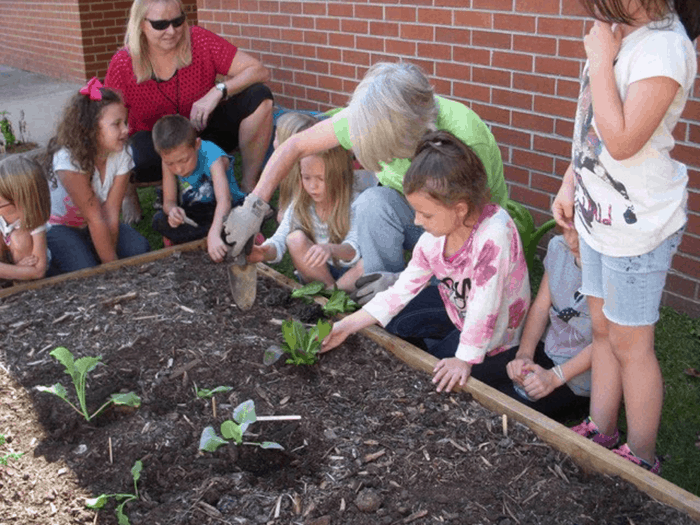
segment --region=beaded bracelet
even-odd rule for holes
[[[560,365],[557,365],[552,369],[556,376],[561,380],[562,384],[562,385],[566,383],[566,380]]]

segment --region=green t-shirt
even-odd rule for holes
[[[492,197],[491,201],[504,206],[508,199],[500,151],[494,137],[489,129],[476,113],[462,103],[435,96],[438,106],[437,129],[449,131],[472,149],[484,164]],[[381,170],[377,176],[382,185],[395,189],[403,194],[403,178],[411,163],[410,159],[395,159],[389,163],[380,162]],[[348,150],[352,149],[347,111],[342,111],[332,117],[334,130],[336,137],[344,148]]]

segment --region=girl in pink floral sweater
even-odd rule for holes
[[[415,157],[404,179],[404,193],[416,213],[415,223],[425,229],[414,250],[410,263],[393,286],[378,295],[361,310],[335,324],[331,333],[323,342],[323,352],[340,345],[347,336],[374,323],[379,323],[389,331],[421,347],[441,359],[435,367],[433,380],[439,391],[450,391],[458,383],[463,386],[470,375],[486,380],[493,373],[486,358],[518,345],[530,298],[529,276],[518,232],[507,212],[495,204],[488,204],[487,177],[481,162],[472,150],[448,132],[438,131],[426,134],[418,146]],[[431,286],[431,280],[439,283]]]

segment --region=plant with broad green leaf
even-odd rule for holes
[[[127,503],[139,498],[137,484],[140,478],[143,465],[141,461],[137,460],[134,464],[131,470],[134,486],[134,494],[127,493],[107,494],[102,494],[95,498],[87,499],[85,503],[86,507],[96,510],[102,509],[110,498],[114,498],[118,503],[115,510],[119,525],[130,525],[129,517],[124,512],[124,508]]]
[[[234,387],[226,386],[219,386],[212,389],[208,389],[204,388],[200,389],[195,385],[195,393],[198,398],[203,399],[208,399],[213,397],[217,393],[223,392],[223,393],[231,391]]]
[[[229,444],[231,441],[237,445],[247,445],[256,446],[266,449],[276,449],[283,450],[282,446],[274,442],[264,441],[263,443],[243,441],[243,436],[250,424],[257,421],[254,404],[253,400],[247,400],[233,410],[233,420],[227,420],[222,423],[220,429],[222,437],[220,437],[212,426],[205,427],[200,438],[199,450],[210,452],[215,452],[219,447]]]
[[[7,466],[10,459],[16,460],[20,458],[24,453],[7,453],[0,456],[0,465]],[[4,434],[0,434],[0,446],[4,445],[8,442]]]
[[[0,111],[0,134],[2,134],[4,139],[5,147],[10,147],[14,146],[17,142],[17,140],[13,130],[12,124],[8,118],[9,112],[5,111]]]
[[[329,322],[319,319],[316,326],[307,331],[301,322],[294,320],[287,320],[282,323],[282,331],[284,339],[282,346],[283,351],[290,356],[285,363],[297,365],[314,365],[318,360],[318,355],[323,339],[331,332],[332,326]]]
[[[353,301],[345,291],[335,288],[332,292],[327,302],[323,307],[323,310],[326,315],[330,317],[340,313],[348,313],[356,311],[359,306],[354,300]]]
[[[71,352],[66,347],[57,347],[50,354],[64,366],[67,374],[71,376],[80,408],[79,408],[68,399],[67,392],[61,383],[57,383],[50,387],[42,386],[36,386],[38,391],[54,394],[66,402],[71,407],[88,421],[95,417],[111,404],[133,407],[140,407],[140,397],[133,392],[112,394],[108,400],[94,412],[90,415],[86,403],[86,392],[87,376],[101,361],[101,356],[93,357],[83,357],[75,360]]]
[[[313,302],[313,297],[318,295],[322,295],[322,293],[325,289],[325,284],[318,281],[314,281],[292,291],[291,293],[291,297],[301,299],[306,302],[309,303]]]
[[[534,220],[530,211],[521,204],[515,201],[508,200],[505,207],[513,220],[517,228],[521,238],[525,257],[529,272],[532,273],[537,247],[542,237],[553,228],[556,224],[554,219],[549,220],[538,228],[535,228]]]

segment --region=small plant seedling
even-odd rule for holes
[[[7,453],[0,456],[0,465],[7,466],[10,459],[16,460],[20,458],[24,453]],[[0,434],[0,446],[4,445],[8,442],[4,434]]]
[[[129,502],[139,498],[137,484],[139,480],[143,466],[141,461],[137,460],[132,467],[131,472],[134,484],[134,494],[127,493],[107,494],[102,494],[94,498],[87,499],[85,503],[86,507],[91,509],[98,510],[102,509],[110,498],[114,498],[118,503],[115,510],[119,525],[130,525],[129,519],[124,510],[125,505]]]
[[[327,302],[323,307],[323,310],[326,315],[330,317],[340,313],[348,313],[356,311],[359,305],[349,297],[345,291],[335,288],[331,294]]]
[[[227,420],[222,423],[220,428],[223,438],[217,435],[215,429],[211,426],[204,428],[200,439],[199,450],[210,452],[214,452],[220,447],[228,444],[232,441],[237,445],[247,445],[256,446],[266,449],[276,449],[283,450],[282,446],[274,442],[265,441],[261,443],[243,441],[243,436],[249,425],[257,421],[254,404],[253,400],[247,400],[233,410],[233,420]]]
[[[332,290],[328,290],[322,282],[315,281],[292,291],[291,296],[302,300],[307,303],[313,302],[313,296],[322,296],[328,298],[327,302],[323,307],[324,314],[330,317],[339,313],[346,313],[353,312],[358,309],[358,304],[350,298],[346,292],[337,288],[337,287]]]
[[[9,148],[15,145],[17,141],[16,137],[13,130],[12,124],[8,118],[9,112],[5,111],[0,111],[0,132],[4,138],[5,146]]]
[[[290,355],[285,363],[297,365],[314,365],[318,360],[318,354],[323,340],[331,331],[332,327],[330,323],[319,319],[316,326],[311,328],[308,332],[300,322],[295,320],[287,320],[282,323],[282,329],[284,340],[281,348]]]
[[[101,361],[101,356],[93,357],[83,357],[75,360],[71,352],[66,347],[57,347],[50,354],[64,366],[67,374],[71,376],[80,407],[80,409],[68,399],[66,390],[61,383],[57,383],[50,387],[42,386],[36,386],[37,390],[53,394],[65,401],[71,407],[85,418],[88,422],[111,404],[133,407],[140,407],[140,397],[133,392],[121,394],[116,393],[111,395],[109,400],[105,403],[92,414],[88,412],[86,404],[86,390],[87,376]]]
[[[291,293],[292,298],[302,299],[304,302],[309,303],[313,302],[313,297],[317,295],[323,295],[322,293],[325,289],[325,285],[321,282],[315,281],[306,285],[294,290]]]
[[[208,389],[204,388],[200,389],[195,386],[195,392],[197,397],[201,399],[208,399],[213,397],[217,393],[223,392],[223,393],[231,391],[234,387],[226,386],[219,386],[213,389]]]

